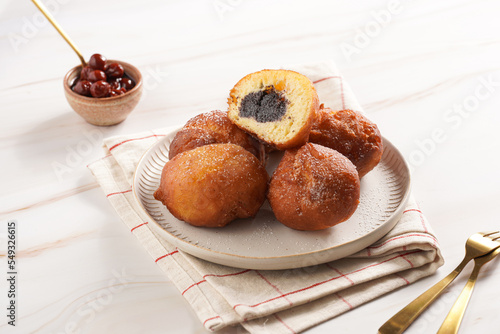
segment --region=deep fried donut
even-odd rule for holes
[[[319,106],[317,93],[311,81],[303,75],[289,70],[263,70],[248,75],[241,79],[230,92],[228,100],[228,116],[231,121],[244,130],[254,135],[264,142],[279,149],[286,149],[302,145],[307,141],[312,124]]]
[[[268,175],[264,167],[255,156],[240,146],[233,144],[211,144],[195,148],[179,154],[165,164],[163,169],[159,188],[154,193],[155,199],[161,201],[176,218],[183,220],[195,226],[216,227],[222,227],[237,218],[245,218],[254,216],[264,202],[268,179]]]
[[[268,200],[277,219],[286,226],[299,230],[319,230],[331,227],[348,219],[355,211],[359,202],[360,190],[360,181],[355,167],[345,156],[334,150],[317,144],[307,143],[301,147],[286,151],[280,163],[272,176],[269,187]]]
[[[349,158],[356,167],[360,178],[364,176],[378,164],[382,156],[383,150],[382,138],[377,125],[372,122],[358,112],[347,110],[334,111],[329,108],[325,108],[319,110],[316,120],[313,124],[309,139],[310,142],[318,144],[334,149]]]
[[[229,120],[226,112],[216,110],[206,113],[200,114],[190,119],[175,136],[170,145],[169,152],[169,160],[178,154],[191,149],[205,145],[217,143],[232,143],[241,146],[263,161],[264,150],[259,150],[259,144],[248,134],[240,129]]]

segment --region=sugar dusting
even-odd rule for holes
[[[164,208],[164,214],[169,217],[170,225],[181,235],[190,237],[192,241],[197,241],[200,246],[219,252],[237,254],[244,256],[266,257],[273,256],[286,256],[315,251],[352,241],[372,231],[381,225],[388,218],[386,210],[391,199],[391,192],[386,183],[388,178],[394,177],[386,166],[382,163],[362,179],[360,203],[355,213],[349,220],[331,228],[321,231],[298,231],[290,229],[277,221],[266,201],[254,218],[239,219],[220,229],[198,228],[177,220]],[[271,153],[267,172],[271,174],[281,158],[282,152]],[[319,197],[322,191],[318,187],[317,191]]]

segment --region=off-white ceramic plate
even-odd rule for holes
[[[159,236],[189,254],[208,261],[224,265],[242,268],[268,270],[288,269],[308,266],[332,261],[353,254],[372,244],[392,229],[402,215],[410,190],[410,178],[408,166],[398,150],[388,141],[384,139],[384,153],[380,164],[361,180],[361,192],[360,203],[355,213],[349,220],[331,228],[320,231],[298,231],[288,228],[277,221],[267,201],[254,218],[236,220],[222,228],[205,228],[195,227],[175,218],[162,203],[154,199],[153,194],[159,185],[162,168],[168,160],[169,145],[176,132],[175,130],[150,148],[141,159],[134,175],[133,190],[141,208],[151,217],[151,224]],[[278,152],[270,157],[267,169],[271,176],[282,155]]]

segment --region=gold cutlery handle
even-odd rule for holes
[[[54,18],[43,4],[38,0],[32,0],[32,1],[35,5],[53,26],[64,39],[77,54],[82,64],[82,68],[86,66],[86,62],[82,54],[75,44],[74,43],[64,31],[56,21]]]
[[[478,275],[481,265],[476,264],[465,286],[444,321],[439,330],[437,334],[454,334],[458,333],[459,328],[469,301],[473,291]]]
[[[472,272],[464,288],[451,309],[440,328],[437,334],[444,334],[457,333],[464,315],[466,309],[471,296],[481,268],[482,266],[493,259],[500,254],[500,248],[496,248],[495,250],[483,256],[474,259],[475,264]]]
[[[471,259],[470,257],[466,257],[459,265],[459,266],[448,275],[426,291],[405,307],[396,314],[380,327],[378,331],[379,334],[398,334],[403,333],[410,324],[428,307],[459,274],[465,266]]]

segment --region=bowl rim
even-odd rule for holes
[[[86,96],[78,94],[72,90],[70,85],[68,81],[69,81],[71,75],[80,68],[84,68],[82,64],[77,65],[69,70],[64,77],[63,81],[63,85],[66,92],[78,98],[89,101],[111,101],[124,98],[132,94],[142,88],[142,84],[143,80],[142,78],[142,74],[137,67],[126,62],[112,59],[108,59],[107,62],[116,62],[127,67],[134,69],[137,74],[137,80],[134,79],[136,85],[132,89],[126,92],[125,94],[111,97],[98,98]]]

